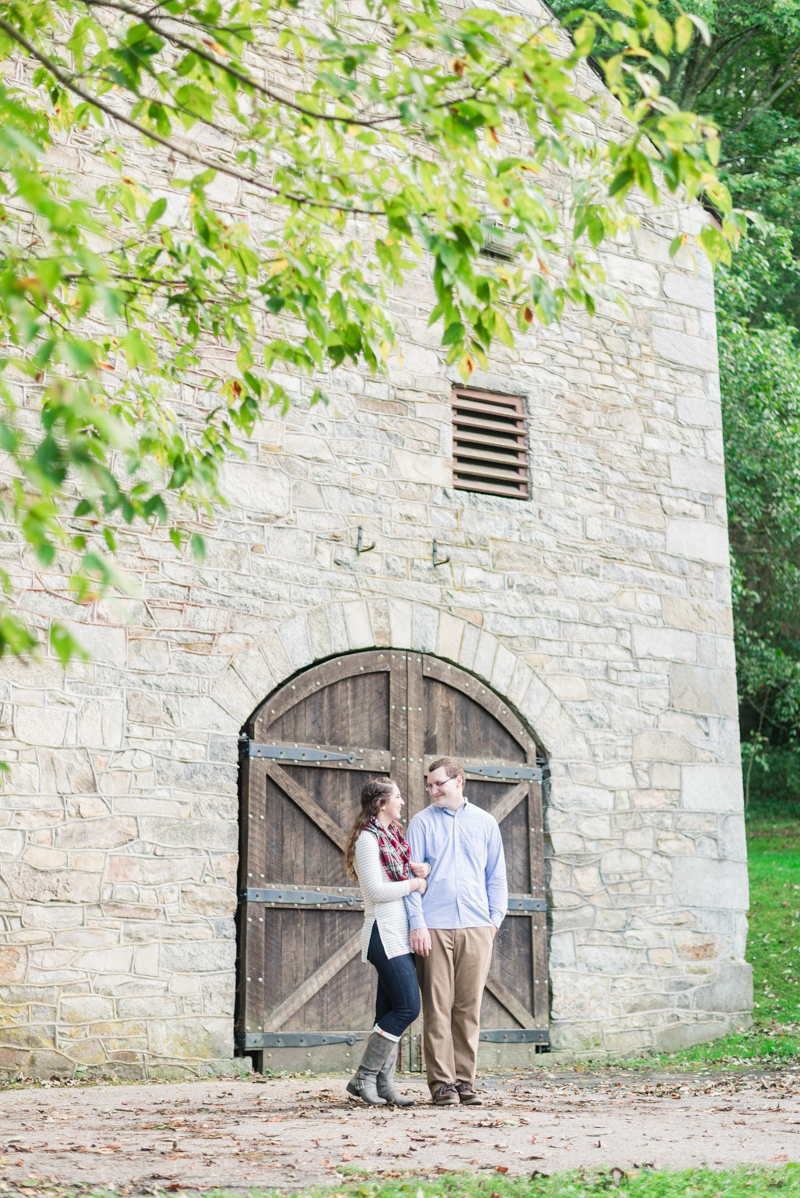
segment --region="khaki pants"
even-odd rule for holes
[[[430,929],[432,947],[429,957],[416,956],[415,960],[422,996],[424,1027],[424,1047],[428,1084],[433,1095],[442,1084],[460,1081],[475,1083],[481,1002],[492,956],[494,930],[488,926],[461,929]]]

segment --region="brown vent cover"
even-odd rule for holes
[[[474,390],[454,389],[452,397],[454,436],[454,487],[458,489],[524,499],[529,497],[525,424],[523,402],[520,397],[495,394]]]

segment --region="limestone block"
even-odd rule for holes
[[[548,966],[551,971],[574,969],[577,963],[574,939],[574,932],[562,932],[552,935],[549,949]]]
[[[117,1008],[120,1018],[127,1019],[165,1019],[174,1017],[182,1014],[182,1004],[180,999],[162,995],[148,997],[117,998]]]
[[[236,947],[234,942],[201,941],[196,943],[170,944],[162,946],[161,957],[163,969],[168,972],[189,973],[231,970],[235,967]]]
[[[228,1017],[216,1018],[206,1015],[187,1018],[154,1021],[151,1030],[151,1049],[155,1054],[182,1062],[201,1059],[223,1059],[232,1057],[234,1048],[232,1020]]]
[[[353,601],[343,604],[344,616],[351,650],[356,650],[371,647],[373,643],[372,629],[367,604],[363,601]]]
[[[185,883],[181,886],[181,910],[186,913],[214,916],[233,916],[236,910],[237,902],[236,893],[234,889],[222,886],[206,885],[196,885]]]
[[[235,850],[238,842],[238,827],[234,821],[187,819],[173,819],[144,816],[139,819],[141,839],[166,848],[192,848],[210,850]]]
[[[643,956],[642,949],[610,943],[599,945],[578,944],[577,955],[578,964],[582,971],[611,975],[618,975],[636,972]]]
[[[737,813],[721,818],[719,822],[718,849],[720,857],[732,860],[747,861],[747,848],[743,813]]]
[[[65,622],[71,633],[93,661],[120,667],[126,664],[126,630],[122,627],[111,627],[97,624]]]
[[[710,985],[699,987],[693,992],[693,1007],[698,1010],[727,1013],[749,1013],[753,1006],[753,968],[743,960],[722,965],[716,978]]]
[[[117,816],[69,823],[56,830],[55,840],[58,847],[67,849],[82,848],[116,848],[138,838],[137,820],[126,816]]]
[[[687,455],[670,456],[670,476],[673,487],[720,496],[725,496],[725,471],[723,465],[709,461],[704,458],[691,457]]]
[[[0,987],[13,983],[24,983],[27,966],[28,950],[24,946],[10,945],[0,946]]]
[[[718,957],[720,949],[719,937],[703,932],[686,930],[676,931],[674,941],[679,959],[686,961],[696,961],[713,960]]]
[[[256,694],[249,689],[248,681],[244,681],[237,671],[235,662],[215,683],[211,690],[211,695],[214,701],[231,716],[236,724],[241,725],[252,711],[256,701]],[[272,675],[268,667],[265,667],[265,677],[271,679]]]
[[[73,903],[97,902],[100,896],[100,875],[95,873],[83,873],[76,870],[39,870],[20,862],[11,862],[3,866],[3,877],[14,897],[22,901],[47,903],[51,901]]]
[[[70,1024],[82,1024],[102,1021],[113,1020],[115,1015],[113,1002],[105,998],[89,995],[62,998],[59,1010],[59,1017],[62,1022]]]
[[[13,830],[6,828],[0,828],[0,857],[10,857],[15,858],[19,857],[25,844],[25,833],[21,831]]]
[[[673,330],[662,328],[654,328],[652,338],[654,352],[666,360],[684,367],[705,371],[717,371],[717,349],[715,340],[708,337],[693,336]]]
[[[221,473],[221,491],[227,501],[235,507],[243,508],[249,512],[277,516],[286,516],[290,510],[291,496],[291,485],[289,477],[281,471],[252,463],[228,458]]]
[[[312,658],[305,615],[301,613],[293,619],[280,625],[278,629],[278,634],[295,671],[311,664]]]
[[[399,599],[391,598],[389,602],[389,610],[390,630],[392,645],[400,649],[408,649],[412,648],[413,626],[413,606],[411,602]]]
[[[738,710],[735,673],[731,670],[721,670],[692,665],[675,664],[671,669],[671,695],[674,706],[679,710],[698,713],[704,715],[735,716]]]
[[[14,708],[13,724],[15,737],[24,743],[39,746],[55,747],[63,744],[66,733],[69,714],[68,708],[58,706],[40,707],[29,707],[20,705]]]
[[[80,794],[89,795],[96,791],[95,778],[88,751],[84,749],[52,749],[42,748],[39,754],[42,790],[45,793],[64,795]]]
[[[722,525],[708,523],[704,521],[675,517],[668,520],[666,543],[667,553],[712,565],[729,566],[729,553],[727,529]]]
[[[693,908],[747,910],[749,900],[748,881],[746,863],[705,859],[700,866],[695,856],[677,856],[673,859],[674,895],[677,905]]]
[[[447,487],[452,486],[453,477],[451,460],[441,456],[429,453],[417,453],[395,448],[392,452],[392,476],[416,483]]]
[[[133,951],[133,946],[118,946],[112,948],[82,952],[74,959],[75,968],[102,975],[112,975],[116,973],[129,973],[132,967]]]
[[[668,661],[695,662],[697,658],[697,637],[693,632],[681,631],[671,628],[634,625],[632,629],[634,653],[639,657],[661,659]]]
[[[723,636],[732,639],[733,633],[732,608],[728,605],[686,599],[676,596],[664,596],[662,600],[662,609],[665,622],[672,626],[697,632]]]
[[[681,798],[684,809],[688,811],[707,812],[741,812],[743,808],[743,794],[742,773],[740,765],[731,766],[709,763],[682,765],[681,776]]]
[[[464,629],[464,621],[446,612],[441,612],[439,619],[435,652],[438,657],[457,663]]]
[[[663,276],[663,292],[667,298],[682,305],[699,308],[705,311],[713,313],[715,306],[713,281],[702,278],[696,274],[670,271]]]
[[[83,924],[84,917],[82,908],[78,905],[72,904],[62,906],[48,903],[41,906],[33,902],[28,902],[22,910],[21,921],[23,927],[39,929],[62,929],[76,928]]]
[[[641,855],[625,848],[616,848],[610,850],[602,855],[600,865],[602,876],[605,882],[618,881],[623,878],[642,877],[645,872],[645,862]]]
[[[138,975],[154,977],[159,977],[159,944],[147,944],[136,946],[134,954],[134,972]]]
[[[225,794],[236,794],[236,767],[218,763],[204,762],[187,762],[159,759],[155,762],[157,779],[160,786],[174,786],[182,790],[198,793]]]
[[[654,1032],[654,1046],[658,1052],[678,1052],[700,1044],[709,1042],[725,1034],[728,1025],[724,1022],[713,1020],[705,1020],[701,1022],[672,1022]]]
[[[439,618],[439,613],[426,605],[415,604],[413,614],[412,644],[415,651],[431,653],[435,651],[438,636]]]
[[[95,748],[114,749],[121,747],[123,731],[124,716],[122,703],[105,699],[101,700],[91,700],[83,705],[78,715],[77,736],[79,743]]]

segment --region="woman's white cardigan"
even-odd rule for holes
[[[360,834],[355,846],[355,868],[362,891],[365,913],[365,919],[362,934],[362,961],[367,961],[367,955],[373,924],[377,921],[383,947],[389,959],[410,952],[408,918],[404,897],[410,893],[410,880],[400,881],[389,880],[380,860],[380,851],[377,837],[366,830]]]

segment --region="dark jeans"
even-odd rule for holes
[[[381,1030],[398,1039],[410,1024],[418,1017],[420,1009],[419,987],[412,954],[408,953],[390,958],[386,957],[377,922],[373,924],[367,957],[378,973],[378,983],[376,999],[376,1024]]]

